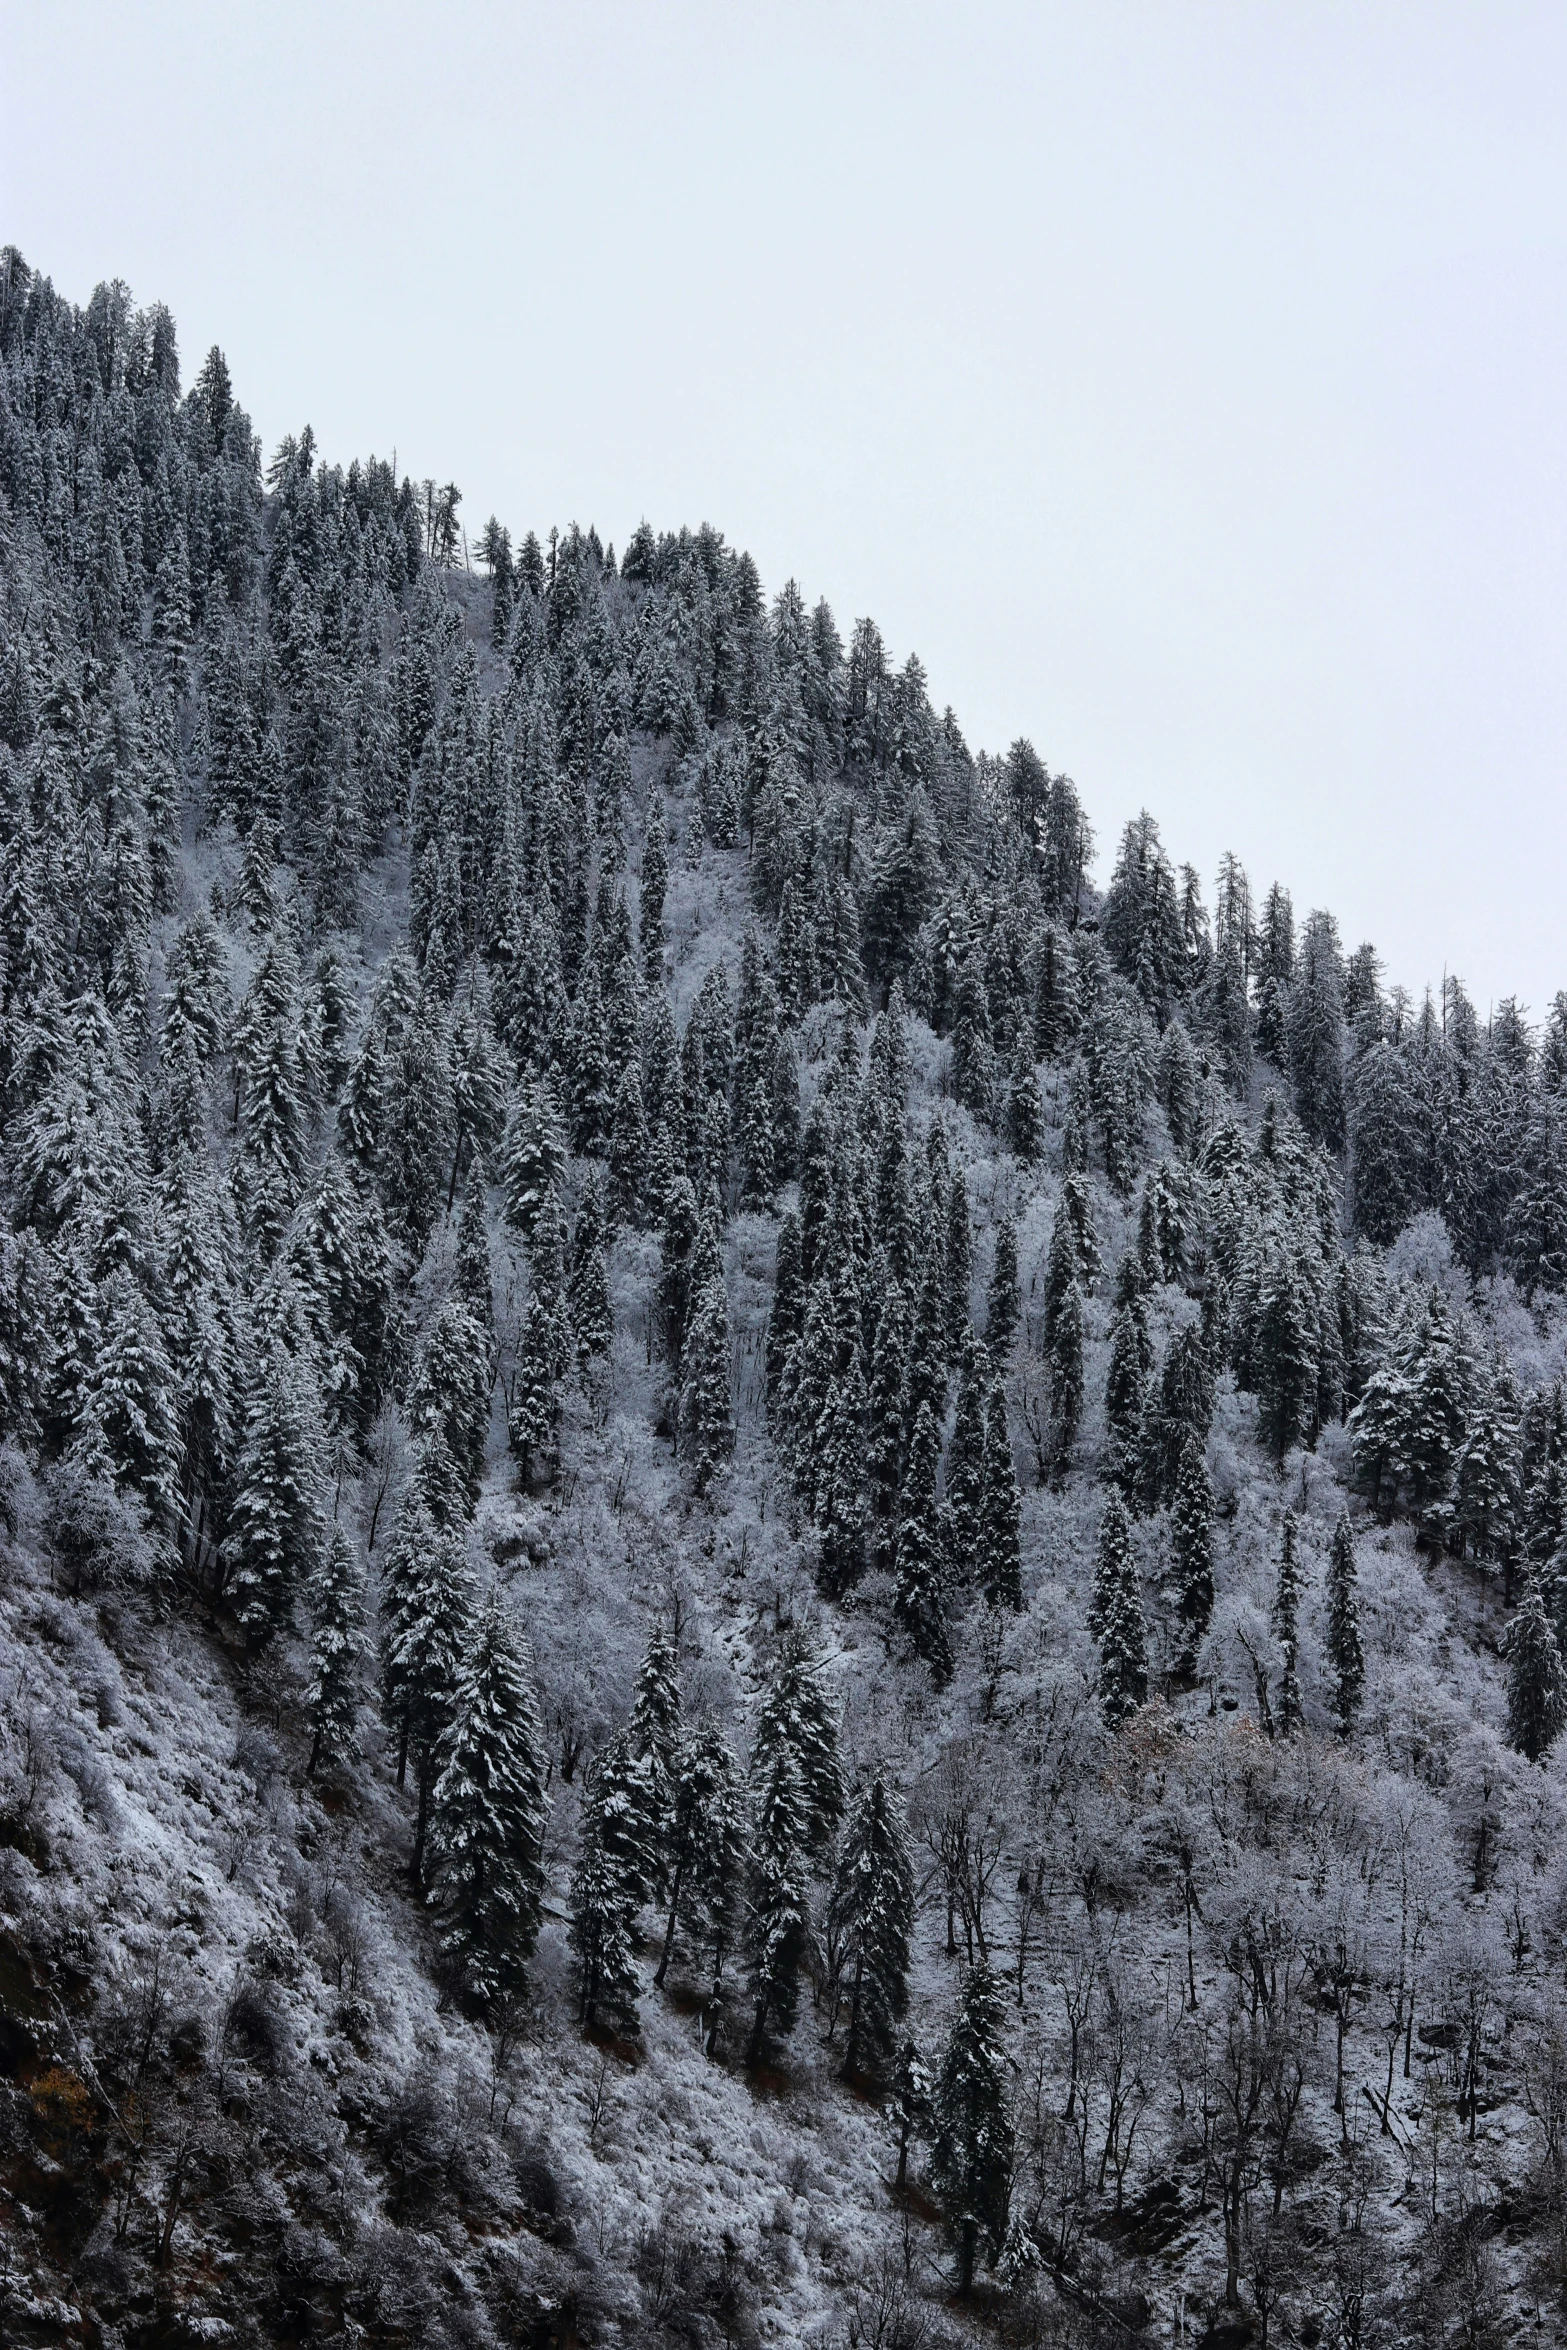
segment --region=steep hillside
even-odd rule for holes
[[[354,2343],[1504,2343],[1567,2321],[1567,1687],[1567,1002],[1479,1022],[1457,982],[1421,1005],[1227,860],[1212,909],[1140,816],[1102,878],[1079,793],[1025,744],[979,756],[875,631],[761,582],[716,532],[483,536],[469,564],[455,490],[322,463],[306,431],[266,467],[217,351],[182,392],[173,321],[109,285],[77,312],[10,252],[0,257],[0,1439],[0,2335],[19,2344]]]

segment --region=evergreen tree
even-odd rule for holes
[[[493,1598],[479,1620],[450,1724],[441,1739],[430,1825],[432,1892],[441,1914],[443,1945],[474,1995],[486,2003],[517,1989],[537,1936],[544,1883],[543,1840],[547,1806],[544,1743],[536,1702],[515,1631],[502,1607]]]
[[[945,1262],[945,1320],[948,1361],[958,1355],[970,1323],[969,1293],[972,1275],[972,1234],[967,1186],[961,1168],[953,1172],[948,1195]]]
[[[1000,1984],[987,1965],[969,1969],[933,2091],[932,2179],[958,2246],[958,2285],[963,2296],[971,2292],[977,2254],[982,2246],[992,2261],[999,2257],[1006,2230],[1013,2157],[1013,2138],[1003,2037],[1004,1999]]]
[[[617,1221],[640,1231],[652,1220],[647,1189],[650,1144],[639,1061],[632,1059],[627,1062],[618,1081],[609,1141],[609,1158],[612,1211]]]
[[[641,861],[639,935],[649,988],[662,995],[663,983],[664,905],[668,882],[667,836],[662,797],[655,788],[652,792]]]
[[[1537,1576],[1530,1574],[1508,1637],[1508,1735],[1510,1743],[1531,1762],[1539,1762],[1560,1734],[1567,1715],[1567,1685],[1560,1648]]]
[[[570,1896],[570,1941],[579,1965],[580,2022],[585,2033],[605,2028],[628,2034],[639,2030],[635,1957],[637,1920],[649,1893],[654,1857],[647,1847],[646,1826],[651,1810],[649,1760],[635,1753],[625,1732],[608,1740],[591,1767],[584,1792],[580,1852]]]
[[[1097,1692],[1102,1713],[1112,1730],[1144,1703],[1147,1695],[1146,1641],[1139,1580],[1129,1518],[1120,1495],[1112,1488],[1107,1492],[1100,1528],[1088,1629],[1101,1650]]]
[[[1018,1159],[1028,1166],[1037,1165],[1044,1153],[1045,1121],[1033,1051],[1033,1039],[1025,1029],[1020,1031],[1019,1047],[1007,1096],[1005,1122],[1007,1143]]]
[[[879,1299],[868,1386],[865,1473],[867,1502],[876,1533],[879,1564],[890,1564],[890,1544],[902,1479],[904,1402],[908,1339],[906,1298],[896,1279],[878,1283]]]
[[[357,1727],[363,1647],[363,1582],[354,1545],[341,1525],[334,1527],[307,1590],[310,1624],[310,1673],[304,1704],[313,1739],[307,1773],[313,1776],[319,1764],[352,1763],[359,1753]]]
[[[1353,1532],[1348,1513],[1343,1511],[1336,1526],[1331,1549],[1328,1582],[1327,1657],[1334,1676],[1334,1707],[1342,1735],[1348,1738],[1360,1705],[1364,1682],[1364,1660],[1360,1629],[1356,1562]]]
[[[844,1787],[838,1755],[836,1710],[824,1681],[820,1658],[807,1639],[793,1634],[785,1641],[758,1717],[753,1750],[753,1775],[759,1773],[777,1748],[788,1746],[800,1770],[807,1848],[823,1867],[844,1806]]]
[[[491,1366],[487,1338],[464,1301],[452,1294],[437,1312],[421,1343],[407,1399],[407,1420],[416,1440],[440,1440],[456,1475],[449,1509],[442,1513],[443,1522],[457,1522],[471,1516],[478,1499],[490,1418]]]
[[[721,1275],[709,1279],[695,1300],[682,1350],[679,1422],[681,1452],[691,1467],[697,1492],[706,1494],[723,1463],[734,1453],[735,1425],[731,1388],[732,1343],[725,1287]]]
[[[317,1420],[304,1369],[278,1338],[257,1362],[249,1383],[224,1551],[227,1584],[239,1624],[252,1646],[262,1646],[291,1623],[295,1601],[316,1569],[321,1541],[319,1510],[320,1459]]]
[[[495,1323],[493,1273],[485,1186],[476,1168],[467,1186],[458,1232],[453,1290],[470,1314],[486,1340],[493,1361],[496,1328]]]
[[[754,2017],[748,2045],[748,2062],[758,2064],[771,2040],[785,2038],[792,2030],[797,2010],[799,1977],[813,1942],[809,1894],[808,1810],[799,1762],[792,1744],[783,1741],[764,1753],[756,1778],[745,1927],[746,1954]]]
[[[990,1388],[983,1462],[983,1485],[980,1516],[980,1583],[987,1600],[992,1606],[1021,1610],[1023,1603],[1021,1572],[1020,1518],[1021,1505],[1008,1424],[1005,1391],[998,1376]]]
[[[536,1475],[551,1473],[555,1462],[561,1414],[561,1400],[556,1365],[559,1348],[558,1316],[548,1300],[535,1294],[524,1313],[515,1370],[507,1400],[508,1439],[518,1462],[519,1478],[525,1488]]]
[[[681,1704],[675,1636],[666,1619],[654,1621],[639,1670],[627,1738],[630,1750],[648,1763],[649,1815],[644,1828],[651,1857],[647,1876],[654,1893],[666,1891],[668,1835],[681,1730]]]
[[[1057,1482],[1065,1473],[1079,1429],[1084,1399],[1084,1359],[1088,1319],[1081,1289],[1074,1282],[1057,1313],[1049,1353],[1049,1390],[1050,1440],[1053,1474]]]
[[[875,2082],[884,2076],[895,2054],[895,2028],[907,2011],[915,1890],[914,1869],[900,1801],[879,1771],[850,1812],[838,1856],[829,1911],[829,1929],[838,1953],[839,1977],[849,2008],[844,2077]]]
[[[410,1873],[415,1886],[422,1885],[430,1803],[440,1770],[442,1742],[451,1723],[474,1628],[472,1584],[461,1535],[437,1528],[421,1493],[402,1512],[383,1588],[383,1700],[398,1739],[398,1785],[411,1758],[415,1766],[418,1800]]]
[[[913,2040],[905,2040],[899,2049],[892,2076],[889,2104],[890,2117],[898,2135],[898,2167],[895,2182],[895,2191],[901,2195],[906,2189],[908,2157],[913,2139],[928,2136],[932,2119],[932,2081],[928,2070]]]
[[[728,1743],[717,1723],[704,1720],[679,1739],[670,1776],[671,1796],[668,1839],[669,1913],[655,1984],[663,1986],[679,1928],[701,1941],[711,1959],[716,1991],[732,1942],[745,1865],[746,1829],[740,1772]]]
[[[946,1620],[946,1542],[937,1504],[936,1484],[941,1440],[929,1402],[922,1403],[910,1438],[900,1501],[900,1514],[895,1553],[895,1610],[917,1653],[926,1663],[938,1688],[951,1678],[954,1661]]]
[[[1299,1614],[1301,1579],[1297,1548],[1297,1522],[1293,1511],[1286,1509],[1282,1518],[1280,1556],[1272,1624],[1284,1656],[1279,1716],[1281,1733],[1288,1739],[1299,1729],[1302,1718],[1302,1701],[1298,1670]]]
[[[1019,1282],[1016,1226],[1010,1215],[1004,1215],[997,1227],[994,1266],[988,1292],[987,1337],[991,1354],[999,1365],[1005,1366],[1021,1320],[1021,1294]]]
[[[1509,1565],[1519,1552],[1522,1528],[1520,1433],[1516,1388],[1509,1371],[1500,1365],[1468,1423],[1454,1473],[1452,1529],[1470,1556],[1483,1565]]]
[[[765,1364],[769,1415],[776,1418],[786,1372],[803,1329],[805,1294],[801,1263],[801,1238],[798,1218],[790,1210],[780,1224],[776,1253],[774,1286],[765,1347]]]
[[[1076,1224],[1064,1191],[1055,1214],[1046,1266],[1041,1318],[1043,1344],[1047,1352],[1052,1350],[1056,1317],[1069,1292],[1085,1279],[1077,1237]]]
[[[974,1580],[983,1552],[981,1527],[986,1475],[986,1406],[990,1377],[990,1357],[985,1343],[970,1333],[964,1348],[953,1429],[945,1462],[945,1489],[952,1563],[956,1579],[962,1584]]]
[[[181,1458],[179,1435],[174,1416],[173,1370],[158,1324],[139,1283],[127,1269],[116,1267],[101,1286],[97,1306],[98,1342],[90,1365],[77,1441],[89,1434],[93,1449],[101,1448],[118,1482],[139,1494],[156,1526],[171,1533],[178,1515]]]
[[[1206,1443],[1213,1412],[1213,1380],[1201,1328],[1189,1325],[1172,1336],[1162,1364],[1154,1436],[1157,1448],[1155,1503],[1162,1504],[1172,1497],[1188,1447],[1194,1443],[1201,1449]]]
[[[1213,1575],[1213,1533],[1214,1499],[1201,1444],[1189,1437],[1183,1454],[1175,1488],[1170,1527],[1179,1636],[1179,1661],[1182,1671],[1191,1672],[1211,1617],[1214,1596]]]
[[[506,1219],[530,1245],[547,1199],[558,1192],[564,1174],[565,1146],[554,1104],[547,1088],[536,1085],[525,1088],[515,1103],[503,1146],[501,1171]]]
[[[569,1295],[570,1317],[575,1330],[578,1350],[584,1362],[608,1354],[614,1329],[605,1250],[604,1216],[598,1183],[590,1180],[584,1189],[573,1238]]]
[[[1105,1474],[1129,1494],[1135,1490],[1140,1475],[1145,1409],[1145,1330],[1140,1301],[1129,1301],[1119,1310],[1113,1326],[1106,1394],[1107,1444]]]

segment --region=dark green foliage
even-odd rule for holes
[[[707,1492],[722,1466],[734,1452],[735,1423],[731,1383],[731,1336],[726,1295],[722,1276],[713,1276],[694,1299],[682,1347],[679,1410],[679,1445],[699,1493]]]
[[[987,1340],[991,1354],[1000,1365],[1006,1363],[1021,1321],[1022,1303],[1019,1282],[1016,1226],[1011,1216],[1006,1214],[997,1226],[994,1264],[987,1295]]]
[[[753,1746],[753,1776],[776,1750],[788,1747],[799,1769],[807,1845],[818,1866],[825,1866],[829,1847],[844,1808],[844,1788],[838,1755],[837,1714],[825,1682],[821,1658],[807,1639],[792,1634],[784,1643],[758,1717]]]
[[[225,1579],[237,1619],[252,1646],[262,1646],[292,1623],[295,1604],[316,1568],[321,1544],[319,1434],[306,1373],[279,1337],[257,1362],[249,1382],[224,1553]]]
[[[1508,1635],[1508,1735],[1510,1743],[1531,1762],[1539,1762],[1560,1734],[1567,1711],[1567,1683],[1557,1638],[1537,1576],[1530,1575]]]
[[[710,1960],[715,1988],[719,1985],[735,1934],[745,1865],[746,1827],[740,1772],[726,1738],[714,1722],[697,1723],[678,1743],[670,1772],[670,1805],[666,1858],[669,1882],[669,1911],[656,1982],[664,1983],[679,1929],[703,1948]]]
[[[988,1401],[982,1475],[978,1579],[988,1603],[1018,1611],[1023,1603],[1021,1572],[1020,1497],[1011,1444],[1004,1387],[998,1376],[991,1384]]]
[[[947,1360],[958,1356],[970,1324],[970,1291],[973,1250],[971,1215],[966,1181],[961,1169],[953,1172],[947,1202],[944,1282],[945,1286],[945,1324]]]
[[[1287,1738],[1301,1727],[1302,1701],[1298,1670],[1299,1618],[1301,1575],[1297,1543],[1297,1522],[1293,1511],[1285,1510],[1281,1525],[1280,1554],[1272,1625],[1282,1650],[1284,1662],[1280,1693],[1279,1724],[1281,1734]]]
[[[352,1541],[341,1526],[334,1527],[307,1590],[310,1619],[310,1675],[305,1694],[306,1717],[313,1735],[308,1768],[312,1776],[320,1764],[339,1765],[354,1762],[359,1752],[357,1729],[360,1694],[360,1667],[364,1646],[364,1600],[362,1574]]]
[[[1170,1532],[1172,1569],[1179,1633],[1178,1653],[1182,1669],[1191,1672],[1211,1617],[1214,1596],[1213,1573],[1213,1534],[1214,1498],[1200,1442],[1189,1437],[1182,1455],[1171,1509]]]
[[[410,1758],[416,1769],[418,1805],[410,1870],[416,1884],[421,1883],[430,1799],[438,1773],[440,1744],[452,1720],[470,1644],[473,1615],[472,1585],[461,1535],[438,1528],[421,1494],[414,1496],[401,1512],[382,1584],[383,1700],[397,1739],[399,1787]]]
[[[850,1810],[838,1854],[828,1915],[839,1994],[849,2008],[844,2070],[846,2077],[873,2082],[885,2076],[894,2056],[896,2027],[907,2010],[915,1895],[914,1870],[902,1805],[895,1791],[878,1772]]]
[[[517,1990],[537,1936],[543,1889],[543,1840],[547,1807],[544,1746],[535,1697],[515,1630],[503,1609],[493,1600],[478,1622],[450,1723],[441,1740],[430,1827],[432,1893],[441,1916],[443,1944],[474,1994],[486,2002]]]
[[[1123,1303],[1112,1326],[1110,1358],[1106,1390],[1107,1448],[1105,1474],[1130,1492],[1140,1479],[1145,1405],[1145,1357],[1147,1342],[1140,1300]]]
[[[998,2258],[1005,2235],[1012,2168],[1013,2140],[1003,2035],[1005,2007],[1001,1984],[986,1965],[971,1966],[963,1982],[958,2008],[932,2092],[932,2180],[958,2247],[958,2286],[963,2295],[971,2292],[977,2254],[982,2248],[992,2263]]]
[[[946,1621],[947,1538],[937,1502],[937,1470],[940,1452],[939,1433],[929,1403],[921,1403],[909,1442],[900,1500],[894,1564],[897,1618],[939,1687],[951,1678],[954,1659]]]
[[[963,1585],[976,1579],[981,1559],[981,1523],[985,1480],[987,1396],[990,1382],[990,1359],[987,1347],[971,1333],[965,1346],[958,1386],[955,1418],[945,1460],[945,1495],[948,1517],[950,1551],[956,1580]]]
[[[569,1312],[579,1352],[585,1361],[607,1355],[613,1336],[613,1319],[606,1259],[606,1235],[601,1193],[598,1181],[590,1181],[585,1187],[573,1234],[568,1292]]]
[[[654,1807],[652,1762],[635,1751],[627,1732],[611,1737],[591,1766],[584,1789],[580,1853],[571,1888],[569,1933],[579,1972],[579,2020],[585,2033],[607,2028],[626,2034],[639,2030],[635,1934],[637,1920],[657,1875],[657,1854],[648,1841],[647,1824]]]
[[[1326,1653],[1334,1678],[1333,1705],[1342,1736],[1348,1737],[1360,1707],[1364,1684],[1364,1657],[1360,1631],[1357,1571],[1353,1531],[1347,1511],[1341,1513],[1333,1538],[1327,1584],[1328,1614]]]
[[[758,2063],[773,2040],[787,2037],[795,2022],[800,1974],[813,1944],[809,1892],[809,1814],[800,1764],[793,1742],[781,1741],[762,1750],[754,1771],[755,1787],[745,1921],[747,1968],[754,2015],[748,2046],[749,2062]]]
[[[1139,1580],[1129,1518],[1118,1492],[1108,1490],[1101,1518],[1088,1627],[1100,1650],[1098,1697],[1107,1724],[1114,1729],[1146,1700],[1147,1692],[1146,1639]]]

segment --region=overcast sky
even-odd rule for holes
[[[754,554],[770,591],[791,574],[849,623],[872,613],[897,659],[915,649],[976,748],[1025,734],[1077,779],[1109,862],[1120,826],[1143,803],[1209,880],[1224,848],[1380,947],[1392,977],[1415,987],[1456,968],[1481,1004],[1516,991],[1539,1013],[1567,976],[1567,11],[1477,6],[830,7],[725,5],[93,7],[0,0],[0,232],[77,301],[112,274],[176,310],[187,377],[217,340],[267,448],[308,421],[332,458],[372,451],[461,485],[470,534],[492,508],[516,531],[579,519],[621,545],[633,525],[713,522]]]

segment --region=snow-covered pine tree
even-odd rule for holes
[[[1113,1323],[1106,1391],[1107,1442],[1104,1474],[1127,1494],[1135,1494],[1141,1478],[1146,1401],[1145,1366],[1146,1339],[1140,1299],[1123,1303]]]
[[[648,1878],[655,1894],[664,1891],[668,1860],[667,1844],[674,1799],[673,1791],[677,1757],[681,1740],[681,1702],[675,1634],[667,1617],[655,1618],[638,1672],[632,1711],[626,1733],[630,1750],[648,1763],[649,1815],[646,1838],[653,1857]]]
[[[364,1591],[362,1570],[354,1543],[342,1524],[334,1524],[307,1588],[310,1670],[305,1696],[306,1718],[313,1736],[307,1774],[313,1776],[319,1765],[350,1764],[359,1757],[358,1719],[361,1691],[361,1663],[364,1651]]]
[[[1171,1513],[1170,1538],[1178,1627],[1178,1659],[1181,1671],[1194,1671],[1197,1652],[1210,1621],[1213,1604],[1213,1532],[1214,1498],[1202,1447],[1195,1438],[1189,1438],[1181,1461]]]
[[[894,2186],[899,2195],[906,2189],[909,2152],[915,2139],[929,2136],[932,2117],[933,2082],[927,2066],[914,2040],[905,2038],[899,2049],[893,2069],[887,2112],[897,2135],[898,2166]]]
[[[1301,1573],[1298,1551],[1298,1527],[1294,1512],[1286,1508],[1281,1523],[1279,1561],[1272,1623],[1284,1660],[1280,1691],[1279,1724],[1281,1735],[1288,1739],[1301,1727],[1302,1699],[1298,1667]]]
[[[647,1832],[653,1810],[652,1767],[648,1757],[635,1752],[627,1731],[609,1738],[590,1768],[583,1798],[580,1852],[570,1891],[570,1941],[579,1966],[579,2019],[585,2033],[605,2028],[628,2034],[639,2030],[635,1957],[637,1920],[650,1892],[658,1862]]]
[[[953,1428],[947,1449],[944,1478],[953,1575],[961,1586],[978,1579],[982,1548],[981,1520],[985,1486],[986,1420],[991,1358],[987,1344],[970,1331],[964,1342]]]
[[[670,1774],[671,1800],[667,1845],[669,1911],[655,1984],[663,1986],[679,1930],[699,1940],[711,1960],[715,1986],[721,1983],[724,1965],[733,1943],[745,1865],[746,1823],[742,1779],[737,1762],[720,1726],[709,1718],[692,1726],[679,1740]]]
[[[970,1325],[970,1288],[972,1276],[972,1224],[967,1184],[961,1167],[953,1171],[948,1194],[944,1275],[945,1301],[946,1360],[957,1359]]]
[[[602,1197],[597,1179],[590,1179],[585,1185],[573,1235],[569,1287],[569,1307],[579,1353],[585,1362],[608,1355],[613,1336],[613,1319],[606,1258],[606,1236]]]
[[[1560,1649],[1538,1576],[1531,1572],[1508,1634],[1508,1739],[1531,1763],[1540,1761],[1560,1734],[1567,1716],[1567,1683]]]
[[[878,1770],[850,1809],[840,1844],[829,1907],[829,1930],[837,1952],[838,1988],[849,2009],[844,2065],[845,2078],[876,2082],[884,2077],[895,2056],[895,2029],[907,2011],[915,1889],[914,1871],[903,1807],[895,1787]]]
[[[441,1916],[442,1944],[473,1994],[485,2004],[517,1990],[537,1938],[544,1884],[543,1841],[548,1804],[544,1744],[534,1691],[515,1628],[500,1602],[492,1598],[478,1621],[451,1719],[440,1742],[430,1821],[431,1891]]]
[[[489,1237],[487,1195],[481,1173],[476,1166],[467,1184],[459,1223],[452,1289],[469,1311],[485,1339],[492,1364],[495,1350],[494,1270]]]
[[[471,1516],[478,1497],[490,1420],[491,1358],[487,1336],[464,1301],[454,1293],[441,1306],[422,1339],[407,1397],[407,1420],[416,1442],[441,1441],[454,1467],[457,1480],[450,1509],[458,1519]]]
[[[1098,1697],[1106,1723],[1113,1729],[1145,1702],[1147,1694],[1146,1638],[1138,1572],[1129,1517],[1120,1494],[1112,1487],[1107,1490],[1101,1518],[1088,1627],[1100,1650]]]
[[[1084,1398],[1087,1313],[1081,1289],[1074,1281],[1058,1308],[1047,1358],[1049,1367],[1050,1464],[1053,1483],[1064,1479],[1081,1421]]]
[[[1033,1039],[1026,1029],[1020,1029],[1005,1105],[1005,1133],[1008,1147],[1025,1166],[1036,1165],[1044,1153],[1045,1120],[1033,1050]]]
[[[316,1567],[321,1545],[319,1415],[306,1368],[279,1338],[257,1359],[246,1386],[241,1440],[224,1543],[225,1585],[241,1628],[252,1647],[263,1646],[292,1622],[295,1603]]]
[[[877,1306],[868,1388],[865,1463],[865,1491],[877,1564],[889,1565],[902,1474],[904,1398],[907,1364],[907,1300],[897,1280],[887,1277],[873,1283]]]
[[[435,1524],[421,1495],[410,1499],[401,1516],[383,1589],[383,1703],[398,1740],[399,1786],[408,1759],[415,1765],[418,1799],[410,1873],[416,1886],[422,1883],[430,1800],[438,1774],[440,1743],[450,1723],[472,1639],[473,1587],[462,1535]]]
[[[838,1751],[838,1710],[827,1687],[821,1657],[808,1637],[792,1632],[784,1641],[758,1715],[753,1744],[752,1769],[755,1776],[775,1750],[786,1745],[794,1755],[800,1770],[808,1847],[818,1869],[827,1867],[833,1838],[844,1809],[845,1791]]]
[[[667,832],[662,795],[656,787],[651,791],[639,873],[639,942],[644,960],[648,987],[661,997],[663,993],[664,908],[668,882]]]
[[[989,1605],[1020,1611],[1023,1604],[1020,1531],[1021,1501],[1012,1449],[1004,1385],[999,1374],[992,1380],[987,1407],[980,1510],[979,1583]]]
[[[519,1478],[524,1488],[540,1475],[551,1475],[556,1460],[562,1405],[555,1366],[559,1348],[558,1319],[549,1302],[535,1294],[524,1312],[514,1373],[507,1398],[507,1423],[510,1446],[517,1460]]]
[[[799,1977],[810,1953],[813,1936],[810,1900],[809,1814],[799,1759],[793,1742],[781,1741],[763,1750],[752,1771],[755,1787],[745,1917],[745,1946],[753,2019],[747,2047],[748,2063],[759,2064],[770,2043],[791,2033],[797,2013]]]
[[[1005,1214],[997,1226],[993,1269],[987,1295],[987,1341],[992,1357],[1003,1369],[1007,1363],[1021,1320],[1022,1305],[1018,1266],[1017,1226],[1010,1214]]]
[[[933,2089],[931,2175],[948,2224],[958,2242],[958,2289],[965,2297],[971,2292],[977,2256],[982,2247],[992,2261],[999,2257],[1006,2230],[1014,2146],[1004,2040],[1004,1996],[999,1981],[986,1964],[969,1968]]]
[[[705,1494],[735,1448],[735,1422],[731,1382],[732,1341],[725,1284],[720,1274],[709,1278],[694,1300],[682,1347],[678,1426],[681,1453],[691,1470],[697,1493]]]
[[[525,1084],[515,1101],[502,1146],[501,1178],[507,1222],[530,1246],[547,1199],[557,1194],[564,1175],[565,1144],[551,1090],[541,1083]]]
[[[617,1222],[640,1231],[652,1220],[646,1191],[650,1143],[639,1060],[628,1060],[617,1084],[608,1148],[612,1211]]]
[[[945,1613],[947,1585],[946,1533],[937,1499],[937,1472],[940,1454],[940,1435],[928,1401],[921,1404],[909,1443],[901,1492],[894,1567],[896,1616],[939,1688],[952,1678],[954,1659]]]
[[[1333,1535],[1327,1584],[1328,1612],[1326,1652],[1334,1678],[1333,1704],[1342,1736],[1348,1737],[1359,1709],[1364,1685],[1364,1658],[1360,1628],[1357,1571],[1353,1531],[1347,1510],[1341,1512]]]

